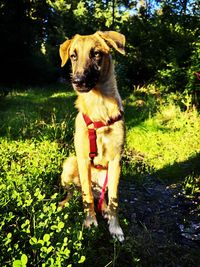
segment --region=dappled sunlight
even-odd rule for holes
[[[65,251],[70,258],[77,250],[77,261],[85,260],[76,245],[82,247],[89,243],[91,247],[106,243],[106,250],[111,251],[109,236],[105,227],[105,223],[98,219],[100,228],[82,232],[83,213],[81,211],[80,195],[75,195],[63,209],[57,208],[57,204],[62,200],[63,196],[59,183],[62,161],[70,154],[74,154],[73,142],[74,120],[76,112],[73,104],[75,97],[74,92],[56,91],[45,92],[37,90],[37,98],[31,89],[17,96],[11,94],[4,98],[4,106],[1,106],[1,120],[2,124],[0,135],[0,163],[1,168],[0,187],[3,193],[1,201],[3,207],[9,210],[9,232],[2,225],[5,238],[1,241],[9,244],[4,246],[4,252],[12,243],[12,239],[23,234],[23,239],[29,248],[45,255],[59,256]],[[169,210],[177,203],[171,196],[174,191],[166,191],[165,186],[158,184],[161,180],[166,183],[182,183],[183,187],[190,196],[195,195],[198,190],[200,139],[199,126],[200,119],[197,110],[191,107],[184,111],[175,103],[168,103],[167,99],[145,94],[133,95],[124,101],[127,126],[127,142],[122,162],[122,187],[120,197],[122,203],[120,207],[126,206],[120,210],[120,216],[126,216],[120,220],[125,236],[125,244],[123,248],[118,248],[123,255],[129,253],[129,247],[140,250],[140,245],[144,248],[143,255],[147,255],[149,250],[153,253],[155,245],[165,244],[169,240],[173,243],[173,247],[168,248],[170,253],[171,249],[180,249],[172,236],[172,229],[174,234],[179,234],[174,226],[179,208]],[[66,237],[70,240],[77,240],[74,246],[66,241]],[[180,229],[188,229],[183,222]],[[128,186],[126,190],[122,189],[124,183]],[[162,212],[171,218],[163,218]],[[8,212],[2,214],[6,220]],[[134,257],[134,261],[138,261],[139,257]],[[144,101],[138,105],[138,100]],[[130,218],[128,224],[125,218]],[[58,239],[60,243],[55,246]],[[130,203],[126,202],[130,197]],[[110,258],[110,252],[106,257]],[[16,205],[12,206],[14,200]],[[151,235],[155,240],[150,239]],[[16,227],[12,227],[17,223]],[[134,240],[132,236],[134,232]]]
[[[154,169],[158,170],[168,165],[172,165],[175,163],[181,162],[186,160],[200,151],[200,134],[199,130],[200,124],[200,119],[197,111],[194,107],[187,111],[181,111],[180,107],[174,104],[176,103],[166,104],[166,106],[163,102],[161,106],[157,107],[157,111],[153,116],[150,110],[146,119],[142,120],[138,119],[139,123],[127,131],[127,144],[129,149],[133,149],[144,154],[144,161]],[[138,117],[143,116],[139,111],[135,111]]]
[[[199,247],[200,233],[199,212],[200,150],[200,97],[199,93],[200,77],[199,6],[199,0],[134,0],[122,1],[54,0],[14,1],[2,0],[0,6],[1,65],[0,82],[0,252],[0,266],[26,267],[31,266],[72,267],[76,266],[97,267],[135,267],[186,266],[195,267],[200,266]],[[67,193],[60,185],[60,177],[62,170],[62,163],[66,157],[74,155],[74,125],[77,112],[74,106],[76,95],[71,84],[70,63],[61,68],[60,45],[66,40],[68,44],[76,34],[87,35],[97,31],[107,37],[113,31],[123,34],[126,40],[123,44],[123,56],[115,54],[113,43],[104,38],[107,49],[100,53],[99,48],[88,50],[87,67],[89,62],[98,59],[98,69],[102,67],[104,57],[108,50],[114,59],[118,89],[123,100],[126,135],[126,142],[121,162],[122,170],[119,188],[119,218],[125,239],[123,245],[111,238],[104,220],[97,211],[98,227],[83,228],[84,215],[82,208],[81,193],[76,190],[68,203],[63,203],[63,208],[58,206]],[[62,51],[63,55],[77,61],[79,68],[83,61],[78,50],[71,51],[67,48]],[[112,221],[110,227],[111,232],[120,234],[121,228],[115,231],[116,222]],[[114,42],[122,52],[122,45]],[[106,82],[102,74],[101,79]]]
[[[70,92],[72,93],[66,92],[55,92],[57,93],[53,93],[50,97],[51,98],[65,98],[74,97],[75,96],[75,92]]]
[[[72,99],[76,98],[74,92],[63,92],[63,90],[57,91],[56,92],[51,89],[47,90],[46,88],[41,90],[37,89],[28,89],[23,92],[15,91],[7,95],[4,99],[0,108],[1,113],[0,122],[0,136],[6,136],[11,139],[20,139],[22,138],[27,139],[35,138],[39,140],[45,139],[56,140],[65,140],[72,138],[72,128],[74,121],[74,115],[75,111]]]

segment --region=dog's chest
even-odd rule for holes
[[[121,120],[120,122],[116,122],[114,125],[103,127],[97,130],[96,133],[97,152],[97,156],[94,159],[94,164],[97,165],[107,166],[108,162],[114,159],[116,155],[117,154],[121,153],[122,147],[123,147],[124,137],[123,123]]]
[[[111,118],[114,118],[118,116],[120,111],[121,111],[121,107],[119,107],[119,101],[121,104],[121,100],[119,96],[118,95],[119,99],[115,99],[114,97],[106,97],[96,92],[89,92],[88,94],[84,96],[80,95],[79,96],[76,102],[76,106],[79,110],[81,112],[88,115],[92,121],[101,121],[105,123]]]

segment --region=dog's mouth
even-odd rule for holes
[[[80,87],[74,86],[74,88],[77,92],[82,93],[87,93],[92,89],[90,88],[84,87]]]
[[[72,84],[75,90],[81,93],[86,93],[93,89],[95,87],[96,83],[87,83],[85,82],[81,83],[73,82],[73,81],[72,79]]]

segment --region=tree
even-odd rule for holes
[[[131,88],[134,84],[141,85],[151,82],[156,82],[161,87],[170,90],[183,89],[192,84],[188,75],[193,69],[197,72],[197,68],[193,68],[194,64],[198,66],[195,62],[195,51],[199,36],[199,0],[193,0],[92,0],[46,0],[42,1],[38,0],[15,0],[11,1],[7,0],[1,0],[0,11],[0,23],[1,45],[0,56],[5,65],[1,74],[1,81],[20,82],[46,82],[55,81],[61,74],[60,69],[59,46],[65,39],[70,38],[76,33],[85,34],[89,34],[99,30],[116,30],[125,34],[127,39],[126,55],[123,59],[116,56],[116,65],[119,76],[117,77],[122,77],[123,83],[126,76],[126,83]]]
[[[45,59],[41,52],[41,46],[45,37],[45,25],[47,17],[47,6],[45,1],[34,0],[36,1],[32,2],[29,0],[18,0],[13,1],[3,0],[0,7],[0,32],[2,40],[2,48],[0,52],[0,56],[4,64],[3,72],[1,76],[1,81],[20,82],[28,81],[29,82],[42,78],[41,69],[41,62],[45,65]]]

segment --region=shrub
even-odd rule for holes
[[[64,151],[60,151],[56,143],[44,141],[39,143],[31,141],[21,142],[9,142],[1,140],[0,155],[0,170],[1,174],[0,181],[0,187],[1,195],[0,204],[1,216],[0,232],[1,230],[0,243],[1,254],[0,258],[1,266],[59,266],[64,265],[69,267],[72,262],[75,264],[83,264],[85,257],[83,248],[82,221],[82,215],[78,195],[64,210],[57,206],[60,198],[58,194],[58,180],[60,171],[59,167],[64,157]]]

